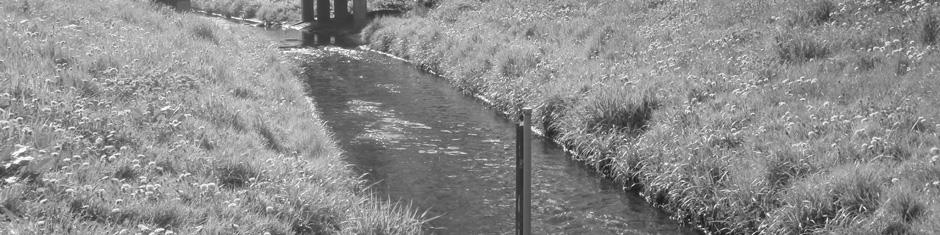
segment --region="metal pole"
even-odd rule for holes
[[[516,222],[517,234],[524,235],[528,235],[532,234],[531,225],[531,157],[531,120],[532,108],[524,108],[520,117],[522,123],[518,124],[516,132],[517,136],[516,181],[516,198],[517,202],[516,209]]]
[[[522,235],[524,221],[523,218],[523,187],[524,181],[523,176],[524,170],[523,157],[524,153],[522,148],[524,142],[523,138],[524,132],[524,125],[521,123],[516,123],[516,149],[515,181],[516,189],[515,187],[516,204],[516,213],[515,217],[516,233],[518,235]]]

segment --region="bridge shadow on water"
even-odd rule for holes
[[[278,36],[283,38],[279,43],[278,48],[284,50],[306,48],[312,48],[328,46],[337,47],[348,49],[354,49],[364,44],[358,39],[358,35],[335,35],[327,33],[320,33],[312,31],[300,30],[286,30],[278,29],[276,30],[266,30],[267,34],[271,34],[271,36]]]
[[[355,48],[363,44],[357,37],[358,34],[350,35],[332,35],[328,33],[320,33],[312,31],[301,31],[300,45],[306,47],[329,46],[335,46],[345,48]]]

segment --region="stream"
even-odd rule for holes
[[[500,113],[457,91],[446,80],[418,69],[413,65],[378,53],[327,45],[317,45],[311,36],[288,30],[267,30],[259,28],[259,32],[279,44],[288,56],[296,60],[302,67],[308,95],[312,97],[345,154],[346,159],[359,174],[363,174],[376,197],[406,204],[437,218],[429,222],[429,234],[514,234],[514,214],[515,128],[513,122]],[[534,234],[698,234],[697,230],[682,226],[660,210],[651,206],[634,192],[624,191],[620,185],[602,177],[580,163],[572,160],[560,147],[548,141],[537,138],[533,141],[532,209]]]

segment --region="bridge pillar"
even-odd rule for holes
[[[316,0],[317,2],[316,9],[317,7],[316,13],[317,11],[317,21],[324,22],[324,23],[332,21],[331,20],[331,5],[330,0]]]
[[[368,23],[367,10],[367,0],[353,0],[353,20],[355,27],[364,27]]]
[[[337,22],[348,22],[349,18],[348,4],[348,0],[334,0],[334,18],[335,18]]]
[[[301,0],[302,4],[302,13],[301,11],[302,17],[302,21],[305,22],[313,22],[315,19],[315,13],[313,1],[315,0]]]
[[[191,11],[191,1],[189,0],[180,0],[176,1],[174,6],[177,11],[186,12]]]

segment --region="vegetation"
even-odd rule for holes
[[[940,95],[940,54],[937,37],[940,27],[940,2],[929,0],[887,1],[865,0],[802,0],[798,1],[742,0],[690,1],[668,0],[449,0],[437,2],[426,16],[381,19],[368,26],[361,35],[371,48],[396,54],[440,74],[466,92],[484,96],[504,111],[515,112],[525,106],[534,107],[546,133],[581,153],[582,160],[639,191],[652,202],[672,212],[676,218],[718,233],[833,233],[940,234]]]
[[[370,199],[360,181],[353,175],[304,92],[294,67],[272,46],[243,29],[152,5],[149,1],[107,0],[9,0],[0,5],[0,203],[0,234],[106,234],[129,233],[171,234],[323,234],[419,234],[423,219],[409,208]]]
[[[204,10],[211,13],[217,13],[229,16],[257,19],[266,22],[299,22],[301,18],[301,8],[299,0],[193,0],[192,4],[194,8]]]

